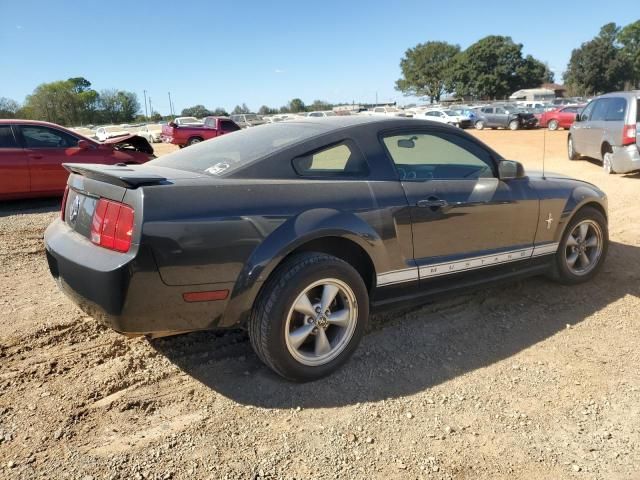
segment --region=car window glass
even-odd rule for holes
[[[581,114],[581,120],[586,121],[590,120],[591,114],[593,112],[594,106],[597,102],[598,101],[593,101],[587,105],[583,110]]]
[[[503,114],[506,113],[505,109],[501,107],[497,107],[495,110],[495,113],[499,114]]]
[[[610,101],[611,100],[607,98],[603,98],[598,100],[595,105],[592,113],[590,119],[592,121],[601,121],[605,120],[606,114]]]
[[[222,131],[231,132],[239,130],[240,130],[240,127],[236,125],[233,121],[225,120],[220,121],[221,127]]]
[[[352,147],[346,143],[342,143],[314,153],[295,158],[293,161],[294,170],[300,175],[317,177],[342,175],[361,176],[368,174],[368,169],[364,158]]]
[[[34,126],[22,125],[21,130],[26,148],[67,148],[76,147],[78,140],[74,137],[61,131],[46,127],[38,126]]]
[[[610,98],[608,102],[607,109],[605,115],[605,121],[624,121],[626,106],[626,99],[617,97],[619,98]]]
[[[494,178],[493,161],[490,154],[475,143],[456,135],[446,134],[416,133],[414,134],[388,136],[384,138],[384,143],[402,179],[413,179],[417,180],[432,179],[461,179]]]
[[[483,108],[482,111],[484,113],[493,113],[493,108]]]
[[[10,125],[0,125],[0,148],[19,148],[19,147],[14,136]]]
[[[562,111],[566,113],[577,113],[578,110],[577,107],[568,107],[562,110]]]

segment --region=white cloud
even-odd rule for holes
[[[274,71],[274,72],[278,74],[286,72],[284,70],[276,68]]]

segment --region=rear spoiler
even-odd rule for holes
[[[166,182],[167,178],[157,174],[140,171],[124,164],[111,165],[72,163],[64,163],[63,166],[66,170],[72,173],[103,182],[127,188],[134,188],[144,185],[160,184]]]

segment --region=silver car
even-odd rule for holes
[[[595,98],[582,110],[571,127],[568,138],[568,155],[571,160],[575,160],[582,156],[590,157],[602,161],[605,173],[625,173],[640,169],[640,90],[634,91],[609,93]]]

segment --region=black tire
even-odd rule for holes
[[[557,120],[553,119],[548,122],[548,130],[553,131],[554,131],[558,130],[559,126],[559,122]]]
[[[187,146],[190,146],[199,143],[203,141],[203,139],[199,137],[191,137],[187,142]]]
[[[596,208],[587,206],[579,210],[570,221],[565,229],[557,251],[555,255],[552,273],[552,278],[560,283],[571,285],[583,283],[592,279],[601,270],[607,255],[609,242],[607,221],[603,214]],[[568,240],[571,233],[577,225],[585,221],[586,219],[596,223],[600,228],[602,236],[602,249],[595,266],[585,274],[577,275],[568,267],[567,260]]]
[[[567,144],[568,156],[569,160],[576,160],[580,157],[579,153],[575,150],[575,147],[573,139],[571,135],[568,136]]]
[[[475,124],[475,128],[478,130],[482,130],[485,128],[485,124],[484,121],[480,120],[478,120]]]
[[[520,124],[518,120],[516,119],[509,121],[508,127],[510,130],[515,131],[519,129],[520,128]]]
[[[255,302],[249,321],[249,334],[252,346],[259,358],[274,371],[287,379],[298,382],[304,382],[316,380],[333,372],[346,362],[356,349],[366,329],[369,313],[369,299],[367,289],[361,276],[350,264],[333,256],[322,253],[309,252],[292,256],[276,269],[267,281]],[[306,288],[314,283],[327,278],[337,279],[348,285],[355,297],[357,308],[355,329],[342,350],[336,357],[324,364],[312,366],[301,363],[291,354],[285,338],[288,315],[298,297]]]

